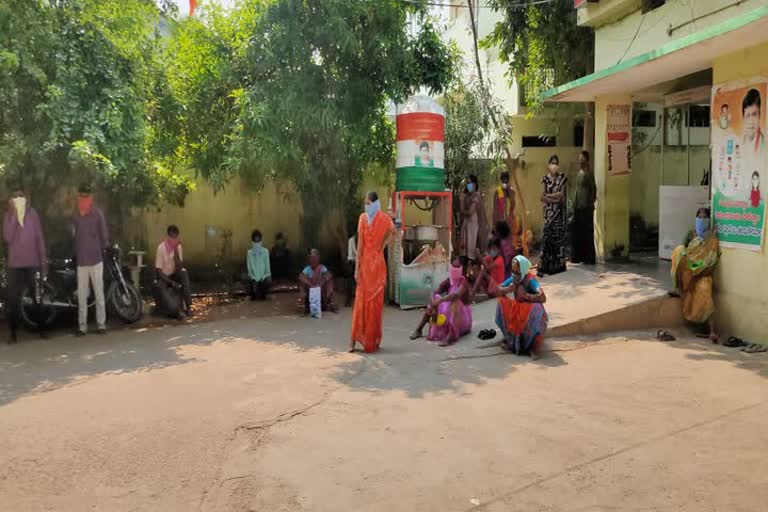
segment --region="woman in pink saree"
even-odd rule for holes
[[[426,309],[418,326],[410,338],[414,340],[423,337],[423,330],[428,321],[430,325],[427,337],[427,341],[438,342],[439,346],[448,346],[470,332],[472,327],[471,288],[466,277],[459,256],[454,256],[449,272],[449,279],[444,280],[434,294],[432,302]]]

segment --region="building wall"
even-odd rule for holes
[[[645,14],[638,10],[618,21],[612,20],[607,24],[595,27],[595,70],[598,71],[615,65],[619,62],[653,50],[671,41],[681,38],[732,18],[752,11],[768,4],[768,0],[747,0],[736,6],[725,9],[718,13],[707,16],[673,32],[671,36],[666,32],[670,26],[676,26],[697,17],[714,11],[734,2],[730,0],[668,0],[665,4]],[[596,11],[600,8],[604,9],[608,2],[614,2],[620,0],[604,0],[590,8]],[[588,17],[580,16],[580,24],[588,23]]]
[[[755,342],[768,342],[768,274],[768,254],[765,250],[765,241],[763,248],[760,252],[723,248],[721,260],[717,268],[716,280],[718,319],[725,331]],[[713,67],[715,84],[760,76],[768,77],[768,44],[762,44],[716,60]]]

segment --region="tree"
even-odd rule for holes
[[[594,59],[594,38],[591,30],[578,27],[576,21],[577,12],[571,0],[554,0],[550,2],[525,4],[517,0],[491,0],[491,5],[503,14],[503,20],[497,24],[494,30],[482,43],[486,47],[497,46],[502,60],[509,64],[508,75],[510,80],[514,78],[525,92],[526,105],[533,111],[542,109],[541,93],[550,88],[584,76],[592,72]]]
[[[4,177],[23,181],[25,187],[32,191],[43,216],[50,216],[47,208],[62,188],[86,180],[95,182],[117,201],[106,201],[117,208],[145,204],[162,197],[179,203],[190,188],[189,180],[162,167],[161,135],[153,128],[166,90],[164,72],[157,59],[159,39],[156,29],[161,14],[152,0],[9,0],[0,5],[0,171]],[[51,220],[67,218],[59,211],[50,213]]]
[[[203,51],[212,55],[199,69],[204,70],[189,79],[188,88],[210,92],[205,102],[213,108],[199,113],[208,117],[212,111],[217,123],[212,134],[193,134],[192,125],[201,125],[199,117],[190,112],[186,120],[188,139],[184,149],[196,169],[217,184],[224,184],[237,175],[257,189],[268,180],[288,181],[297,190],[303,211],[302,228],[305,245],[317,243],[321,221],[338,209],[346,221],[360,213],[363,198],[359,194],[364,170],[373,164],[389,165],[393,159],[394,129],[385,112],[389,101],[399,102],[422,86],[437,94],[451,81],[455,67],[455,56],[433,27],[422,6],[395,0],[277,0],[268,4],[253,0],[241,2],[231,14],[212,12],[201,22],[215,33]],[[408,34],[409,15],[421,19],[415,36]],[[346,230],[342,227],[337,234],[340,249],[346,245]],[[216,32],[237,33],[234,42]],[[184,28],[177,38],[193,30]]]

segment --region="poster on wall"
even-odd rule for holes
[[[765,219],[765,197],[762,184],[768,177],[767,169],[768,157],[766,150],[766,93],[768,89],[766,80],[753,83],[734,83],[713,86],[711,107],[713,219],[718,238],[723,246],[743,248],[757,251],[761,250]]]
[[[626,175],[631,173],[631,105],[608,105],[607,110],[607,156],[608,170],[610,175]]]

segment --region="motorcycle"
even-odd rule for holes
[[[21,316],[26,325],[33,329],[49,327],[61,311],[78,309],[77,278],[77,270],[73,259],[50,261],[48,277],[36,273],[34,285],[24,290],[21,302]],[[134,323],[140,319],[143,313],[143,301],[138,289],[123,276],[120,247],[116,244],[105,250],[104,269],[104,280],[105,298],[108,314],[115,316],[125,323]],[[88,298],[88,308],[92,309],[96,304],[92,290]]]

